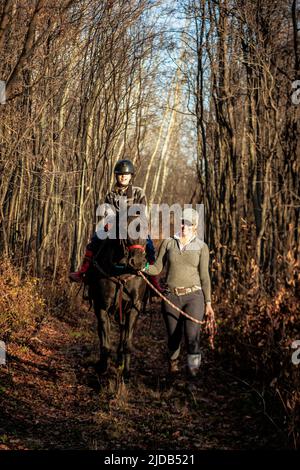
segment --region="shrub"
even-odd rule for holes
[[[18,269],[7,259],[0,261],[0,324],[1,340],[6,341],[13,336],[21,334],[22,338],[31,334],[45,314],[45,302],[43,297],[40,293],[39,284],[39,279],[28,276],[21,276]]]
[[[292,342],[300,339],[300,326],[299,299],[291,286],[282,283],[274,295],[269,294],[258,285],[256,273],[257,269],[253,262],[252,268],[248,274],[248,289],[241,295],[237,294],[239,290],[233,279],[230,290],[235,296],[220,299],[217,317],[219,325],[219,333],[216,339],[217,343],[217,351],[221,356],[223,360],[252,380],[268,397],[267,401],[270,407],[285,429],[290,439],[291,445],[297,449],[300,445],[300,381],[299,366],[292,363]]]

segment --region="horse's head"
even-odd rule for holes
[[[127,249],[127,262],[130,267],[135,269],[136,270],[140,270],[144,268],[146,261],[145,243],[141,243],[141,240],[140,240],[133,243],[128,244]],[[143,242],[146,242],[146,240],[143,240]]]
[[[140,270],[144,268],[146,261],[146,245],[148,233],[147,226],[142,226],[140,218],[135,216],[130,218],[128,215],[127,239],[123,240],[124,244],[126,260],[127,265],[132,268],[136,270]]]

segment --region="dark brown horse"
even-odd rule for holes
[[[98,321],[98,332],[100,343],[100,360],[97,364],[97,371],[100,375],[106,372],[111,354],[111,317],[115,316],[118,320],[120,331],[120,336],[117,353],[118,363],[125,377],[129,377],[133,335],[138,316],[143,306],[146,290],[146,285],[142,278],[137,275],[137,271],[142,269],[146,262],[146,239],[142,238],[136,239],[127,238],[122,240],[107,239],[102,243],[99,253],[95,256],[93,271],[89,283],[89,296],[93,303],[94,310]]]

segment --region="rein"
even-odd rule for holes
[[[153,285],[140,270],[138,273],[144,280],[159,296],[160,297],[177,311],[181,313],[184,316],[195,323],[200,324],[198,325],[206,324],[206,330],[209,334],[209,338],[210,344],[212,349],[214,349],[214,337],[217,329],[214,317],[210,318],[206,321],[207,320],[198,320],[194,318],[179,308],[175,305],[168,299],[157,289]]]

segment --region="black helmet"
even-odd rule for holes
[[[132,162],[128,159],[124,159],[119,161],[118,161],[115,166],[114,171],[115,174],[134,174],[134,167]]]

